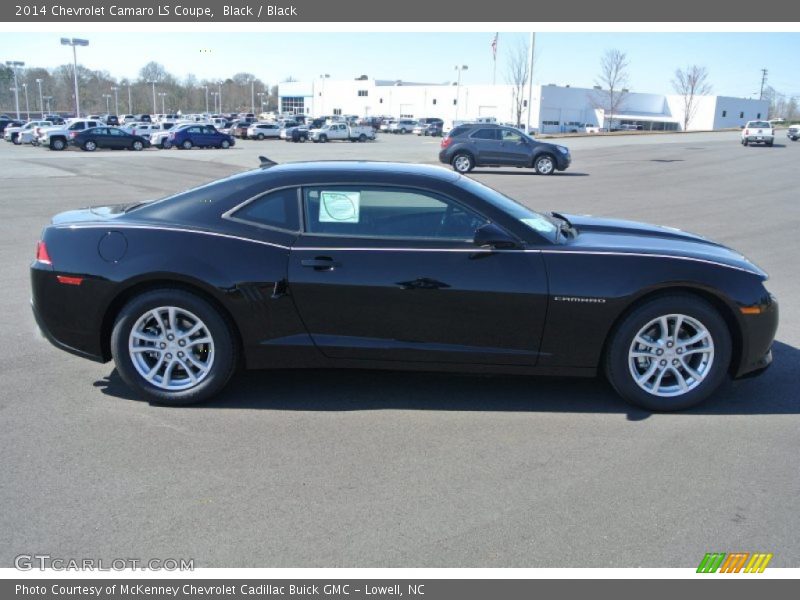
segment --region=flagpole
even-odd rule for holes
[[[496,33],[494,41],[493,50],[493,87],[496,83],[496,59],[497,55],[498,33]]]
[[[533,108],[532,102],[533,82],[534,53],[535,43],[535,32],[530,32],[530,49],[528,68],[528,76],[529,82],[527,110],[526,133],[531,134],[531,115]]]

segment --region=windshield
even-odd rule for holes
[[[558,228],[551,220],[493,189],[487,186],[467,177],[462,177],[459,182],[463,188],[511,216],[515,218],[534,231],[552,240],[555,239]]]

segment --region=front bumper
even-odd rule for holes
[[[770,365],[772,361],[772,348],[779,321],[779,309],[778,302],[773,296],[769,295],[762,304],[760,314],[743,315],[741,323],[743,345],[738,366],[733,373],[734,378],[750,377],[755,376],[765,371]]]

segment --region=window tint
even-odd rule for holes
[[[115,129],[108,129],[107,131],[113,136],[123,136],[125,135],[122,131]]]
[[[497,140],[497,129],[479,129],[473,133],[470,137],[475,139],[488,140]]]
[[[300,227],[297,200],[297,191],[294,187],[269,193],[251,202],[233,214],[235,218],[266,226],[293,231],[299,231]]]
[[[380,238],[413,238],[469,240],[473,238],[476,229],[486,223],[485,219],[453,201],[425,191],[403,188],[371,187],[330,187],[308,188],[304,189],[304,207],[307,231],[312,233]]]

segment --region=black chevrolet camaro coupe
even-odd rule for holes
[[[57,347],[97,361],[114,360],[122,379],[160,404],[189,404],[219,393],[236,369],[337,367],[586,376],[604,373],[622,398],[651,410],[672,410],[691,406],[707,397],[727,378],[756,374],[768,367],[778,320],[777,302],[763,286],[768,275],[735,251],[698,236],[673,229],[619,220],[536,212],[471,179],[440,167],[372,162],[323,162],[276,165],[264,159],[262,167],[160,200],[131,205],[88,208],[58,214],[44,230],[31,271],[34,313],[42,331]]]

